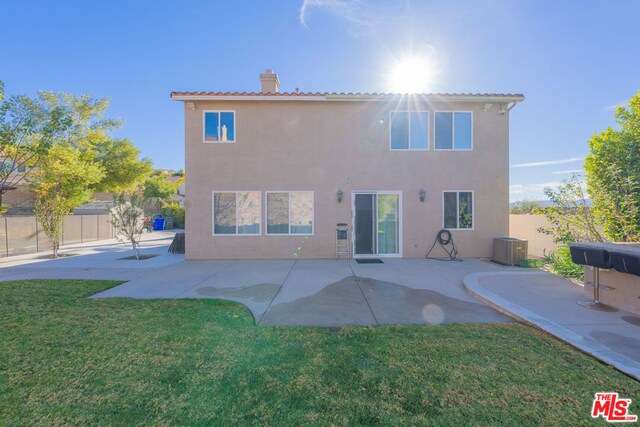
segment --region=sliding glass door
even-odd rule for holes
[[[353,199],[354,249],[354,256],[401,256],[401,192],[354,192]]]

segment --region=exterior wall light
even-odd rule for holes
[[[343,194],[344,194],[342,190],[340,189],[338,189],[336,194],[338,203],[341,203],[343,198]]]
[[[424,202],[426,197],[426,192],[422,187],[419,192],[419,196],[420,202]]]
[[[196,109],[196,106],[194,102],[187,102],[186,105],[188,107],[193,111],[197,110]]]

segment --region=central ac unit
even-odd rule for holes
[[[502,238],[494,238],[493,261],[502,264],[511,266],[520,264],[520,260],[527,258],[528,252],[528,241],[515,238],[504,237]]]

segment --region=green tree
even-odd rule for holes
[[[143,183],[153,170],[152,164],[149,158],[138,159],[141,151],[136,147],[127,139],[111,139],[98,145],[98,158],[105,171],[105,175],[104,179],[93,187],[94,191],[113,192],[125,192],[130,193],[136,190],[137,186]]]
[[[150,176],[145,182],[143,194],[144,198],[149,199],[154,197],[165,203],[170,201],[172,195],[176,193],[176,188],[175,184],[167,180],[161,175]]]
[[[48,152],[53,143],[59,138],[70,128],[72,121],[69,110],[65,106],[48,104],[45,93],[40,93],[36,99],[23,96],[4,97],[4,84],[0,81],[0,215],[4,210],[2,203],[2,194],[12,190],[29,176],[40,161]]]
[[[64,216],[72,213],[73,209],[90,200],[92,195],[91,186],[103,179],[104,173],[100,165],[83,158],[81,151],[71,145],[63,143],[57,143],[49,149],[47,156],[42,159],[37,169],[34,173],[35,177],[34,189],[36,194],[35,209],[36,216],[46,236],[50,238],[53,244],[53,258],[57,257],[63,226]]]
[[[540,210],[546,215],[547,219],[552,225],[548,227],[540,227],[537,231],[553,236],[555,242],[565,244],[578,241],[593,242],[603,242],[604,238],[599,230],[598,222],[588,204],[582,181],[575,173],[571,178],[564,181],[562,185],[556,188],[547,187],[543,190],[553,205]]]
[[[526,199],[513,203],[510,209],[510,214],[533,214],[539,212],[542,207],[541,203],[537,201],[529,200]]]
[[[628,106],[618,106],[615,116],[619,131],[609,127],[603,132],[594,134],[589,141],[590,152],[585,161],[586,181],[588,191],[593,201],[593,213],[603,225],[605,234],[614,241],[640,241],[640,91],[629,101]]]
[[[153,170],[149,158],[139,159],[140,152],[128,139],[119,139],[112,137],[111,132],[122,126],[122,121],[103,118],[110,102],[107,98],[95,98],[89,95],[77,95],[62,93],[42,92],[48,104],[52,106],[62,106],[70,112],[72,119],[72,124],[63,135],[62,140],[79,150],[83,160],[94,162],[102,168],[104,172],[103,178],[98,182],[91,184],[90,189],[94,191],[115,192],[133,192]]]
[[[131,243],[135,258],[141,260],[140,247],[140,243],[144,227],[144,210],[138,205],[139,199],[137,194],[131,195],[130,200],[126,201],[123,192],[114,197],[114,207],[110,210],[111,216],[110,222],[113,226],[116,239],[121,242]]]

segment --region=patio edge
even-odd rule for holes
[[[468,293],[501,312],[523,323],[528,324],[551,334],[583,352],[635,379],[640,381],[640,363],[633,360],[603,345],[591,338],[576,333],[521,306],[511,302],[486,289],[479,283],[480,279],[485,277],[510,275],[514,276],[529,275],[542,275],[550,273],[538,271],[536,272],[492,272],[474,273],[464,277],[463,286]]]

